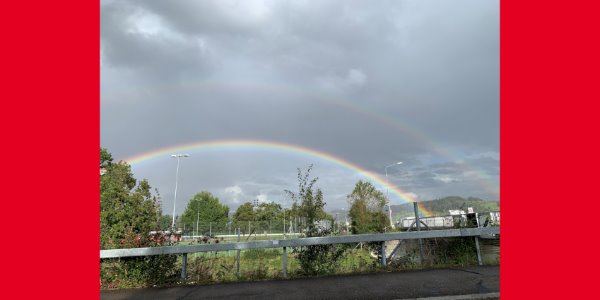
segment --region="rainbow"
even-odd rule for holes
[[[411,203],[416,202],[411,195],[399,189],[398,187],[388,184],[386,180],[379,175],[369,171],[358,165],[325,152],[297,145],[289,144],[279,142],[260,140],[241,140],[218,140],[206,141],[177,145],[158,149],[147,152],[125,159],[130,165],[137,165],[143,162],[162,157],[168,157],[174,153],[207,151],[225,149],[237,149],[246,150],[251,149],[279,151],[287,153],[292,153],[320,159],[334,164],[359,174],[367,178],[371,181],[389,190],[390,193],[407,203]],[[418,204],[422,215],[426,217],[434,215],[420,204]]]
[[[308,99],[312,99],[335,106],[359,115],[373,121],[377,122],[401,132],[420,144],[424,145],[429,149],[443,157],[451,158],[452,156],[449,150],[435,143],[419,130],[385,114],[376,111],[364,105],[357,105],[350,101],[321,93],[310,92],[310,90],[302,89],[290,85],[280,84],[276,85],[252,81],[237,81],[229,79],[226,82],[217,80],[189,81],[184,81],[177,85],[158,84],[152,87],[165,90],[173,89],[172,92],[184,90],[231,90],[246,91],[247,93],[262,92],[278,95],[283,95],[280,100],[284,101],[290,96],[296,96]],[[465,164],[462,168],[465,171],[472,171],[479,175],[480,184],[486,191],[492,194],[498,194],[499,190],[498,184],[492,181],[485,171],[475,166]]]

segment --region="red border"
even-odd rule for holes
[[[597,187],[598,146],[596,146],[598,116],[595,102],[600,99],[598,91],[599,48],[598,43],[598,1],[578,1],[574,2],[501,0],[501,205],[502,209],[501,294],[504,299],[589,299],[590,290],[596,286],[597,271],[599,267],[594,235],[584,231],[598,228],[597,217],[599,202],[595,194],[588,192],[589,186]]]
[[[3,276],[2,283],[4,299],[38,298],[43,299],[99,299],[99,169],[99,1],[10,1],[3,4],[0,14],[0,27],[2,31],[2,45],[0,51],[3,78],[0,98],[2,102],[2,135],[4,142],[0,148],[3,168],[2,228],[5,233],[1,252]]]
[[[0,12],[3,44],[0,50],[3,77],[1,95],[3,106],[0,119],[4,144],[0,149],[3,159],[3,229],[15,232],[6,236],[0,253],[3,260],[3,295],[13,293],[16,298],[47,298],[53,294],[58,298],[99,299],[98,231],[99,68],[99,3],[95,1],[49,1],[29,2],[7,1]],[[600,99],[597,88],[600,50],[596,42],[599,30],[597,21],[598,4],[594,1],[564,2],[501,0],[501,171],[502,239],[501,296],[508,299],[584,298],[594,284],[599,265],[594,245],[595,236],[580,229],[597,228],[595,215],[599,207],[595,194],[586,190],[597,185],[598,150],[595,141],[598,134],[595,129],[598,117],[590,102]]]

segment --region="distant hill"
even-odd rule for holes
[[[432,213],[432,215],[439,216],[448,215],[450,210],[456,210],[460,209],[467,211],[467,207],[473,207],[475,212],[482,212],[499,211],[500,209],[499,201],[489,201],[478,198],[468,197],[470,198],[464,198],[456,196],[452,196],[439,199],[420,202],[421,206]],[[407,203],[408,204],[396,205],[392,205],[393,219],[398,220],[402,218],[414,216],[413,204]]]

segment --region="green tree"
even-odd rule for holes
[[[331,228],[324,228],[317,222],[326,219],[333,219],[324,210],[325,203],[322,191],[314,186],[318,178],[310,179],[310,171],[313,169],[311,164],[304,175],[301,169],[298,169],[298,180],[299,184],[297,193],[287,190],[284,191],[289,195],[293,202],[293,209],[306,220],[306,228],[305,235],[308,237],[327,236],[332,234]],[[345,247],[337,245],[314,245],[292,250],[297,256],[302,272],[310,275],[330,273],[335,271],[339,263],[339,261],[345,251]]]
[[[162,239],[158,242],[152,241],[149,235],[150,231],[158,229],[161,216],[159,191],[152,192],[149,182],[144,179],[138,182],[134,177],[128,164],[124,162],[114,162],[111,154],[106,149],[100,148],[100,168],[103,172],[100,179],[100,249],[159,246],[166,242]],[[146,257],[133,257],[117,259],[107,259],[102,261],[100,270],[101,286],[112,286],[116,285],[131,286],[150,286],[158,284],[174,282],[177,278],[176,255],[161,255]]]
[[[172,216],[170,215],[161,215],[159,219],[158,226],[158,228],[162,230],[166,230],[171,228],[172,220]]]
[[[236,228],[240,228],[242,233],[250,233],[253,228],[257,230],[265,230],[269,229],[271,225],[276,226],[282,224],[283,216],[283,211],[280,205],[273,202],[267,202],[261,203],[255,206],[252,202],[245,202],[237,208],[233,216],[233,226]]]
[[[237,208],[233,216],[234,221],[238,222],[257,221],[280,221],[283,217],[283,211],[281,205],[273,202],[260,203],[256,208],[251,202],[245,202]]]
[[[287,189],[285,193],[292,199],[291,217],[299,217],[304,221],[306,228],[306,237],[322,235],[317,233],[322,230],[317,224],[318,221],[325,220],[333,220],[333,217],[324,211],[325,202],[323,199],[323,194],[320,188],[315,188],[314,186],[318,179],[318,177],[310,179],[310,173],[313,167],[311,164],[303,175],[302,170],[298,169],[298,174],[297,176],[299,185],[297,194]]]
[[[280,221],[283,217],[283,211],[281,205],[273,202],[267,202],[259,204],[256,210],[256,221]]]
[[[133,176],[129,165],[124,162],[114,162],[112,156],[106,149],[102,148],[100,165],[104,172],[100,179],[100,207],[101,249],[121,247],[127,235],[136,235],[143,239],[147,238],[150,231],[157,229],[161,213],[159,196],[156,190],[154,195],[146,178],[138,182]]]
[[[379,191],[369,182],[360,180],[356,184],[354,189],[351,194],[347,196],[350,206],[349,216],[351,219],[351,230],[353,234],[384,232],[389,220],[383,210],[388,201],[383,193]]]
[[[219,199],[208,192],[204,191],[196,194],[193,198],[189,200],[186,208],[184,212],[181,216],[181,223],[192,225],[192,228],[196,226],[197,221],[204,224],[211,223],[209,222],[223,224],[228,221],[229,209],[227,205],[220,203]]]
[[[254,211],[254,207],[251,202],[245,202],[237,208],[233,216],[234,221],[237,223],[237,222],[241,222],[254,221],[256,217],[256,215]]]

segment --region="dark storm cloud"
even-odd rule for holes
[[[140,9],[118,1],[120,5],[114,4],[103,6],[101,10],[101,39],[104,62],[109,66],[132,69],[138,72],[140,76],[151,76],[159,80],[165,80],[169,81],[176,80],[184,76],[197,76],[212,69],[210,56],[195,39],[183,39],[170,36],[146,34],[137,28],[136,22],[143,13]]]

